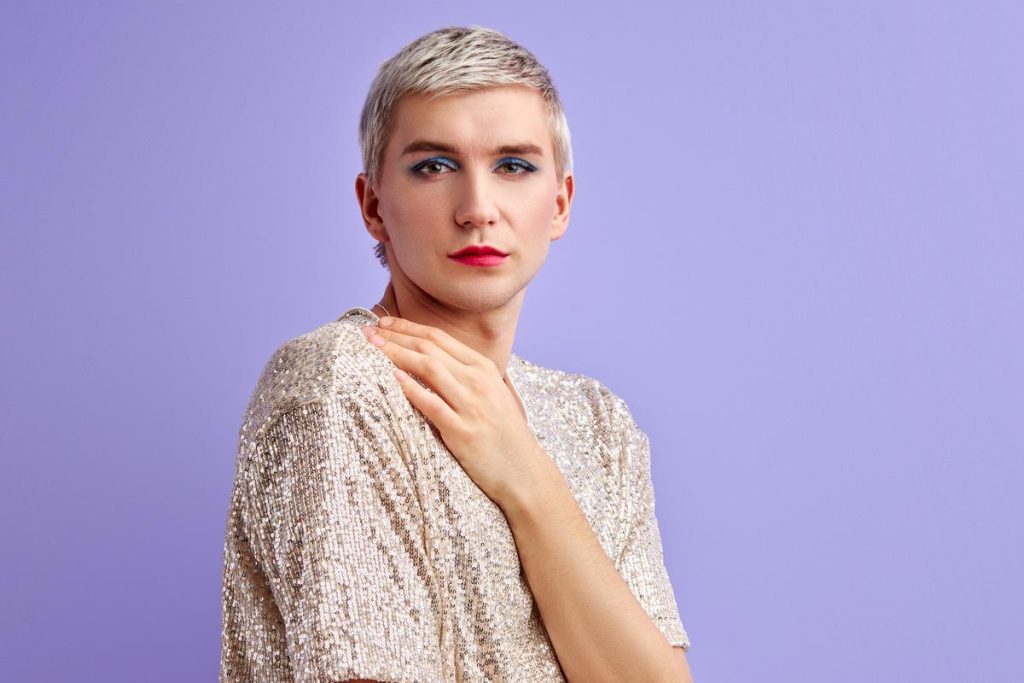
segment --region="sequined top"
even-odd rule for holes
[[[220,681],[323,683],[363,678],[397,683],[477,681],[534,682],[565,680],[521,567],[511,531],[502,511],[473,483],[444,444],[437,429],[407,400],[385,353],[367,341],[359,328],[379,319],[371,310],[357,306],[331,322],[283,344],[270,357],[255,387],[241,426],[226,527],[223,577]],[[655,516],[648,438],[636,425],[625,403],[593,377],[542,367],[512,353],[506,372],[524,407],[529,428],[559,468],[602,546],[644,609],[672,645],[690,648],[664,563],[661,537]]]

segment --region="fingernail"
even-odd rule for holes
[[[379,319],[378,324],[385,327],[390,326],[394,319],[388,316],[386,316]]]

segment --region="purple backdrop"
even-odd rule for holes
[[[625,398],[651,439],[658,516],[697,681],[1017,681],[1024,606],[1021,530],[1024,482],[1024,227],[1022,219],[1024,12],[1018,2],[864,3],[829,10],[818,3],[729,3],[729,7],[522,3],[486,9],[479,3],[4,3],[0,9],[0,84],[4,413],[1,513],[4,520],[0,679],[14,681],[208,681],[217,678],[224,527],[240,416],[263,363],[280,343],[379,297],[386,283],[355,203],[357,114],[376,67],[409,40],[446,24],[480,24],[502,30],[534,51],[551,70],[567,106],[576,160],[577,193],[570,228],[527,295],[515,351],[539,363],[596,376]]]

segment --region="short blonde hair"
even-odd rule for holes
[[[364,172],[370,185],[377,185],[386,147],[393,129],[393,113],[400,99],[407,94],[423,94],[430,99],[492,87],[517,85],[535,88],[543,98],[552,135],[556,173],[559,183],[572,171],[571,140],[566,116],[557,91],[547,70],[531,52],[496,30],[478,26],[449,26],[431,32],[412,41],[379,68],[362,109],[359,126],[359,138]],[[384,243],[379,243],[373,248],[382,265],[388,267]]]

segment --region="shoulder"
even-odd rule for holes
[[[612,389],[603,381],[586,374],[555,369],[520,359],[519,375],[515,379],[528,381],[533,397],[539,397],[543,407],[543,419],[550,428],[564,432],[567,441],[576,444],[570,448],[581,448],[580,453],[590,453],[594,459],[591,463],[617,480],[614,486],[621,491],[632,490],[633,482],[645,475],[649,466],[649,442],[646,434],[637,424],[625,399]]]
[[[536,395],[541,395],[548,399],[551,409],[561,412],[570,421],[585,421],[591,424],[599,423],[615,433],[632,423],[632,416],[625,400],[608,387],[604,382],[590,375],[547,367],[520,357],[518,361],[520,368],[519,381],[529,385],[527,389]]]
[[[561,371],[548,368],[543,369],[552,383],[566,387],[566,392],[558,408],[564,419],[581,438],[596,438],[614,463],[613,468],[624,482],[649,477],[650,459],[650,442],[647,434],[638,424],[626,400],[601,380],[584,374]]]
[[[379,379],[384,373],[388,359],[380,350],[368,343],[361,331],[361,327],[374,321],[363,308],[351,308],[337,319],[281,343],[265,363],[250,397],[239,433],[241,441],[251,441],[279,416],[299,407],[330,398],[337,399],[354,398],[365,393],[367,389],[383,391]]]

